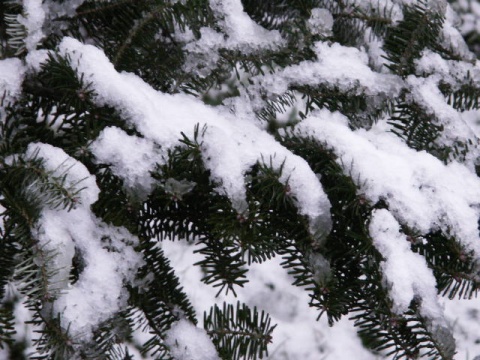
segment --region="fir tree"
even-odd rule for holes
[[[454,359],[455,340],[438,298],[473,298],[480,284],[480,242],[478,222],[480,216],[479,141],[470,119],[478,115],[480,90],[479,43],[480,15],[472,10],[475,1],[415,0],[23,0],[0,2],[0,196],[1,214],[0,263],[0,352],[11,359],[255,359],[268,357],[268,346],[275,341],[275,325],[266,311],[240,302],[216,304],[199,315],[163,249],[165,242],[180,241],[195,246],[202,280],[220,294],[235,293],[248,282],[250,267],[279,257],[293,284],[309,294],[309,305],[333,325],[343,317],[351,318],[365,347],[379,356],[402,358]],[[19,337],[16,331],[23,321],[33,332],[33,340]]]

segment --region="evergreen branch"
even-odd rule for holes
[[[13,191],[18,200],[23,199],[32,209],[23,209],[19,212],[27,214],[37,207],[40,208],[46,206],[53,209],[64,208],[71,210],[79,203],[78,195],[83,189],[76,189],[80,182],[70,184],[67,180],[67,174],[71,167],[65,167],[66,164],[61,164],[57,169],[51,170],[45,170],[37,152],[28,158],[20,157],[13,159],[12,163],[4,166],[4,173],[1,179],[6,188],[13,187],[19,187]],[[28,215],[30,225],[35,215]]]
[[[454,238],[445,235],[439,232],[430,233],[423,237],[413,234],[406,228],[407,237],[412,244],[412,250],[424,256],[429,266],[432,270],[437,280],[437,288],[439,293],[451,299],[455,297],[469,299],[477,295],[480,285],[477,278],[474,274],[475,264],[474,253],[465,250]]]
[[[480,94],[480,88],[475,85],[469,72],[463,82],[457,89],[453,89],[451,85],[447,83],[443,83],[439,84],[439,88],[444,95],[447,99],[447,103],[457,110],[462,112],[465,111],[477,109],[479,108]]]
[[[36,332],[41,334],[41,336],[33,341],[37,351],[35,356],[29,357],[33,360],[43,360],[52,359],[57,360],[71,358],[75,352],[73,339],[68,335],[69,329],[63,329],[61,325],[60,315],[50,318],[46,318],[42,315],[36,316],[37,313],[31,323],[40,323],[40,318],[44,326],[42,330],[37,330]]]
[[[285,113],[289,108],[293,107],[296,103],[295,92],[289,89],[287,92],[273,99],[267,100],[265,106],[262,110],[257,113],[257,116],[268,124],[275,123],[277,118],[276,113]]]
[[[268,355],[267,345],[271,342],[272,338],[271,334],[276,326],[271,326],[271,321],[268,315],[263,312],[259,315],[256,308],[252,310],[245,305],[237,302],[236,310],[233,305],[224,303],[222,310],[216,305],[212,307],[209,314],[204,313],[204,327],[208,334],[212,339],[222,359],[234,360],[243,358],[254,360]]]
[[[10,303],[1,302],[0,305],[0,349],[10,348],[14,341],[14,335],[16,334],[15,327],[14,305],[11,301]]]
[[[245,274],[249,271],[245,267],[246,263],[243,259],[242,251],[237,246],[233,245],[213,239],[200,239],[200,243],[204,245],[201,249],[194,251],[203,255],[204,259],[194,264],[201,267],[204,273],[202,281],[207,284],[211,284],[219,288],[216,297],[224,290],[228,293],[231,290],[236,297],[235,286],[241,286],[248,281]]]
[[[25,28],[18,20],[18,16],[22,14],[23,6],[12,1],[4,1],[1,6],[0,18],[2,23],[0,37],[2,44],[0,48],[0,58],[3,58],[13,56],[17,56],[25,52],[25,45],[24,40],[28,34]]]
[[[399,316],[391,311],[392,304],[384,284],[379,266],[381,257],[372,244],[364,219],[369,217],[372,208],[362,196],[357,195],[357,189],[351,178],[343,174],[343,170],[336,164],[334,155],[323,149],[321,145],[312,140],[293,137],[287,134],[281,141],[289,148],[293,149],[308,161],[314,170],[322,173],[322,183],[332,203],[332,216],[334,220],[334,227],[322,250],[326,257],[334,259],[331,263],[331,278],[325,278],[322,282],[314,281],[315,275],[307,256],[308,251],[301,248],[299,254],[293,259],[291,250],[285,250],[289,258],[282,265],[294,269],[293,275],[297,278],[297,285],[306,286],[310,294],[310,305],[320,310],[319,317],[325,313],[331,325],[349,312],[355,314],[351,318],[360,330],[359,334],[368,347],[379,350],[387,349],[397,357],[407,356],[416,357],[420,348],[425,347],[442,349],[417,312],[415,307],[411,312]],[[440,357],[440,350],[431,350],[432,358]],[[363,280],[359,279],[360,273],[364,276]]]
[[[418,5],[406,6],[404,10],[404,19],[395,27],[390,27],[385,38],[384,49],[387,54],[386,59],[391,62],[387,67],[395,73],[403,77],[414,72],[414,60],[420,57],[421,52],[425,47],[430,48],[435,46],[441,29],[443,25],[444,19],[442,15],[436,12],[428,11],[424,0],[419,0]]]
[[[6,287],[11,278],[18,254],[19,254],[19,250],[17,246],[13,228],[13,225],[7,215],[4,213],[0,215],[0,223],[3,223],[3,228],[0,227],[0,264],[3,264],[0,268],[0,301],[5,297]],[[1,199],[0,204],[4,203]]]
[[[292,85],[289,90],[298,91],[305,100],[305,110],[300,112],[300,117],[304,119],[312,110],[325,108],[333,112],[338,111],[347,116],[351,121],[351,126],[355,128],[370,126],[383,115],[390,112],[392,105],[389,100],[384,100],[378,103],[374,100],[381,100],[379,99],[370,98],[362,93],[361,89],[355,89],[345,92],[341,90],[336,86],[328,85],[306,86]]]
[[[95,214],[101,218],[104,222],[112,224],[119,227],[124,226],[132,234],[136,235],[139,231],[138,225],[139,225],[140,208],[141,204],[124,190],[123,181],[112,173],[109,168],[101,168],[96,171],[97,184],[101,190],[97,201],[93,204],[92,209]],[[142,210],[144,214],[148,212],[148,208],[144,207]]]
[[[50,358],[57,359],[62,359],[69,358],[73,353],[73,340],[68,333],[68,329],[62,329],[60,321],[60,315],[54,315],[51,311],[51,305],[57,296],[59,291],[51,280],[58,270],[54,268],[50,265],[57,254],[52,251],[48,251],[41,247],[35,246],[26,250],[21,254],[22,261],[16,265],[12,280],[15,285],[17,290],[22,296],[25,305],[33,315],[26,323],[43,328],[35,331],[41,336],[32,340],[36,350],[37,355],[30,358],[37,360]]]
[[[114,65],[118,64],[126,50],[129,45],[130,47],[135,37],[139,35],[143,28],[153,21],[158,19],[160,20],[164,20],[162,23],[166,23],[165,22],[165,17],[163,13],[166,9],[170,10],[166,4],[162,4],[154,8],[144,17],[133,26],[128,35],[118,49],[112,61]],[[172,14],[168,14],[171,16]]]
[[[432,120],[432,116],[425,113],[425,111],[418,105],[414,103],[406,103],[402,97],[397,102],[389,121],[389,123],[395,128],[391,131],[406,141],[407,145],[417,150],[426,150],[431,153],[436,152],[441,153],[443,149],[439,149],[435,145],[435,141],[441,134],[443,130],[443,125],[437,124]]]
[[[104,321],[94,332],[93,341],[86,344],[82,344],[82,348],[81,353],[82,359],[91,359],[120,360],[126,359],[128,355],[128,350],[121,347],[121,344],[131,339],[132,333],[132,325],[129,320],[129,316],[128,309],[112,316],[109,320]]]
[[[131,329],[141,329],[144,333],[147,332],[152,336],[144,343],[143,343],[139,349],[141,353],[145,355],[148,354],[156,359],[174,360],[171,356],[168,348],[164,342],[164,338],[158,336],[154,329],[150,327],[148,319],[143,311],[135,306],[132,306],[127,309],[126,315],[126,319]]]
[[[70,65],[70,59],[68,56],[64,57],[52,54],[49,54],[47,61],[42,64],[40,73],[34,78],[28,78],[24,83],[25,90],[38,97],[43,97],[56,100],[68,109],[73,107],[78,112],[85,111],[89,101],[93,96],[93,92],[91,89],[91,85],[84,82],[83,75],[79,75]]]
[[[142,288],[134,287],[130,288],[130,303],[141,311],[142,316],[146,319],[146,324],[150,330],[152,338],[143,345],[142,352],[146,354],[153,351],[153,355],[166,354],[166,347],[163,341],[166,331],[170,328],[173,323],[181,318],[186,318],[194,324],[196,324],[195,312],[182,289],[178,279],[163,252],[158,246],[157,242],[144,240],[143,245],[143,253],[146,264],[139,272],[139,279],[144,282],[146,291]]]

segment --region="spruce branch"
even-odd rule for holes
[[[396,26],[389,28],[385,40],[384,49],[388,55],[385,58],[391,63],[386,66],[395,73],[403,77],[414,72],[414,60],[419,58],[421,51],[425,48],[433,48],[438,40],[439,33],[444,21],[443,17],[439,12],[427,10],[425,1],[421,0],[413,6],[406,6],[404,10],[404,20]]]
[[[271,334],[277,325],[272,326],[270,318],[263,311],[259,314],[256,308],[251,309],[244,304],[237,302],[236,307],[230,304],[224,303],[221,310],[217,305],[213,306],[208,314],[204,313],[204,327],[216,346],[222,359],[250,359],[254,360],[258,358],[262,359],[268,355],[267,344],[271,342],[272,338]]]

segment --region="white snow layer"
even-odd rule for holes
[[[125,180],[125,186],[133,191],[139,191],[143,193],[148,193],[152,190],[153,180],[149,173],[155,169],[155,165],[161,162],[161,154],[155,147],[153,141],[135,136],[130,136],[122,130],[116,127],[107,127],[101,133],[97,139],[90,145],[90,149],[98,162],[105,164],[112,165],[111,169],[114,174]]]
[[[418,253],[414,253],[411,249],[411,245],[406,236],[400,230],[400,225],[387,209],[375,210],[372,216],[369,229],[374,245],[384,258],[381,265],[383,276],[393,303],[393,311],[400,315],[408,309],[412,300],[418,299],[420,313],[429,320],[427,324],[434,338],[442,345],[445,354],[453,356],[455,349],[455,342],[452,331],[444,317],[444,311],[438,300],[435,278],[424,257]]]
[[[42,6],[42,0],[23,0],[22,4],[23,6],[23,16],[18,16],[18,21],[26,28],[27,32],[27,36],[25,40],[25,45],[28,51],[32,51],[35,50],[38,44],[44,36],[42,29],[46,16],[45,11]]]
[[[211,9],[215,12],[218,18],[223,18],[220,24],[226,34],[228,34],[228,39],[225,44],[228,47],[242,47],[242,51],[247,47],[267,46],[268,47],[284,43],[278,30],[270,31],[254,22],[244,10],[241,0],[209,0]]]
[[[53,304],[54,313],[61,313],[61,323],[63,328],[68,329],[70,335],[79,340],[88,340],[92,329],[126,306],[128,297],[124,284],[132,281],[137,269],[142,263],[142,257],[131,247],[139,241],[124,228],[117,228],[103,223],[91,212],[90,207],[97,199],[99,191],[94,178],[83,164],[70,157],[62,150],[47,144],[38,143],[28,145],[27,156],[37,155],[44,159],[45,168],[63,176],[68,170],[67,184],[83,188],[79,195],[78,205],[72,210],[57,210],[48,208],[44,209],[33,233],[39,242],[41,250],[54,252],[54,260],[47,264],[57,273],[51,279],[50,290],[58,296]],[[74,286],[68,283],[71,265],[76,251],[85,266]]]
[[[368,65],[368,54],[353,47],[347,47],[336,43],[330,44],[323,42],[317,42],[314,49],[318,59],[314,61],[303,61],[297,65],[293,65],[280,70],[273,74],[263,75],[257,78],[268,92],[280,95],[286,92],[290,84],[318,86],[320,84],[324,84],[331,87],[337,87],[343,91],[355,90],[357,94],[375,95],[381,93],[389,94],[390,96],[394,96],[399,93],[402,85],[401,79],[397,76],[390,74],[383,74],[373,71]]]
[[[337,162],[356,183],[360,190],[373,204],[383,199],[388,205],[390,210],[399,223],[406,225],[422,234],[426,234],[432,231],[441,230],[446,234],[451,232],[465,246],[480,256],[480,242],[477,223],[480,213],[480,180],[475,173],[456,161],[446,165],[436,158],[424,151],[419,152],[408,147],[395,135],[386,131],[384,122],[380,122],[369,131],[363,130],[353,131],[349,129],[347,117],[339,113],[322,109],[298,124],[294,130],[295,134],[306,137],[312,137],[332,150],[338,157]]]
[[[197,123],[201,128],[206,127],[201,148],[205,164],[212,174],[212,179],[218,183],[220,191],[229,197],[233,205],[240,214],[246,211],[246,191],[244,181],[245,173],[258,161],[272,161],[273,166],[279,168],[284,163],[284,169],[280,181],[289,184],[292,194],[297,200],[299,212],[309,218],[312,233],[322,232],[327,235],[331,228],[330,203],[318,179],[304,159],[293,154],[281,145],[270,135],[247,120],[237,117],[226,109],[210,107],[199,100],[184,94],[165,94],[155,90],[134,74],[117,72],[102,50],[90,45],[85,45],[72,38],[65,38],[60,45],[60,52],[71,57],[71,65],[84,75],[85,80],[91,83],[97,94],[95,99],[99,105],[107,104],[119,110],[124,118],[140,132],[145,138],[161,147],[163,151],[179,145],[180,131],[191,139]],[[115,162],[116,166],[122,166],[120,162]],[[125,170],[125,176],[129,176],[129,172]],[[133,177],[126,181],[135,181]]]
[[[8,59],[0,60],[0,100],[5,94],[4,105],[6,105],[10,101],[20,94],[22,82],[26,71],[25,67],[23,65],[21,60],[17,58],[10,58]]]
[[[220,359],[216,350],[205,330],[197,327],[187,320],[181,319],[174,324],[168,332],[165,341],[165,343],[169,348],[171,354],[175,360],[218,360]]]
[[[470,125],[462,119],[461,113],[460,113],[445,101],[445,97],[439,89],[438,85],[440,80],[439,76],[433,75],[426,78],[418,77],[412,75],[407,78],[407,82],[410,87],[411,92],[418,104],[422,106],[428,115],[432,115],[432,119],[437,119],[438,125],[443,125],[444,130],[437,142],[452,147],[458,142],[467,143],[475,138],[474,132]],[[478,156],[480,155],[478,149],[474,147],[466,154],[466,164],[473,168]],[[480,69],[476,69],[477,75]]]
[[[441,318],[442,311],[437,300],[436,281],[432,272],[429,268],[424,257],[419,254],[412,252],[410,243],[405,234],[400,232],[400,225],[388,210],[382,209],[374,211],[369,227],[369,231],[375,246],[386,260],[382,264],[382,271],[390,289],[390,294],[394,304],[393,309],[397,314],[401,314],[407,311],[412,300],[417,296],[422,299],[422,312],[430,318]]]

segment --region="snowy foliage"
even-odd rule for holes
[[[478,316],[480,306],[471,304],[480,284],[480,153],[478,136],[480,85],[480,8],[475,1],[417,0],[362,1],[319,0],[293,1],[215,0],[89,1],[23,0],[0,3],[0,120],[0,167],[2,221],[0,247],[0,358],[83,359],[226,359],[270,357],[276,359],[357,359],[406,358],[458,359],[480,355],[479,339],[468,316]],[[247,305],[217,307],[216,303],[239,301]],[[470,315],[455,313],[455,306]]]

